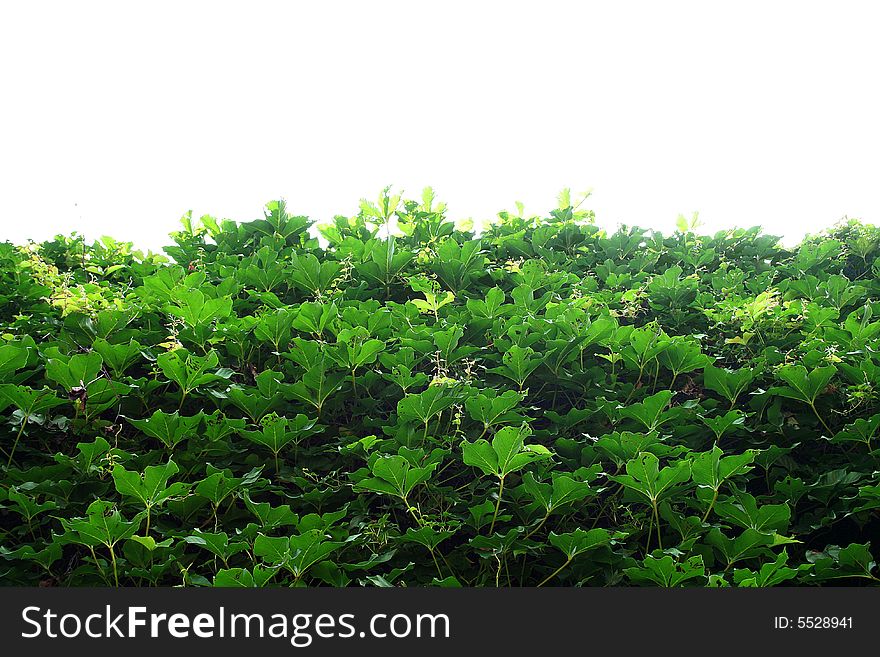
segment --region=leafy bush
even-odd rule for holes
[[[106,238],[91,245],[76,235],[24,246],[0,245],[0,444],[3,450],[0,492],[0,574],[5,585],[454,586],[560,585],[739,586],[878,583],[880,414],[877,402],[880,379],[880,238],[875,228],[849,221],[790,250],[756,228],[698,236],[685,221],[672,236],[626,226],[608,234],[564,194],[546,219],[503,213],[479,235],[452,224],[427,189],[421,201],[402,200],[385,190],[378,201],[318,228],[274,201],[260,220],[242,224],[188,216],[161,257]]]

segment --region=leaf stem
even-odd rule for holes
[[[104,581],[107,582],[106,574],[97,557],[94,547],[88,546],[95,564],[96,565],[101,576]]]
[[[117,563],[114,549],[112,543],[108,545],[110,553],[115,584],[117,588],[120,586],[119,581],[117,567]]]
[[[550,514],[549,509],[545,515],[538,524],[538,525],[525,535],[522,540],[526,540],[542,528],[546,522]]]
[[[428,547],[429,551],[438,573],[439,578],[442,580],[444,577],[441,569],[435,555],[434,549]]]
[[[658,545],[661,550],[663,549],[658,510],[657,505],[657,500],[653,498],[652,502],[655,525],[658,542]]]
[[[701,522],[705,523],[711,512],[714,507],[715,502],[717,501],[719,489],[714,489],[714,494],[709,506],[706,511],[701,521]]]
[[[814,413],[828,433],[830,438],[833,433],[831,429],[818,412],[814,402],[810,402],[810,406]]]
[[[29,420],[29,413],[24,416],[20,429],[17,434],[10,452],[9,453],[9,457],[7,463],[7,469],[11,466],[13,460],[13,456],[15,452],[26,425]]]
[[[569,557],[562,565],[549,575],[542,581],[536,587],[541,587],[556,576],[571,563],[574,557]]]
[[[493,516],[491,524],[490,523],[489,533],[490,537],[493,534],[495,525],[499,511],[501,499],[503,493],[504,487],[504,477],[499,477],[499,489]]]

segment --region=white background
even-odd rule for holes
[[[107,234],[148,247],[160,247],[184,211],[240,220],[257,218],[268,200],[285,197],[291,211],[322,220],[355,213],[360,197],[374,198],[387,183],[417,199],[422,187],[431,184],[454,218],[489,218],[523,200],[528,214],[552,210],[559,189],[594,190],[588,203],[602,224],[628,223],[670,230],[678,214],[698,211],[707,231],[759,224],[790,241],[849,216],[880,224],[880,130],[878,17],[871,2],[497,2],[214,2],[6,2],[0,8],[0,237],[18,242],[76,230],[92,238]]]

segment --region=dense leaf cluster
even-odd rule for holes
[[[700,236],[684,221],[672,236],[629,227],[604,232],[563,193],[558,208],[542,219],[504,212],[478,236],[451,223],[428,189],[420,202],[403,200],[384,191],[378,201],[318,229],[274,201],[260,220],[245,223],[187,218],[161,257],[106,238],[89,246],[76,235],[21,247],[0,244],[0,574],[3,584],[259,586],[578,585],[751,586],[878,583],[880,504],[880,354],[880,232],[853,221],[789,250],[757,228]]]

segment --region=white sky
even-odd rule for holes
[[[603,224],[628,223],[670,230],[677,215],[699,211],[706,230],[759,224],[792,240],[849,216],[880,224],[880,111],[878,11],[872,2],[615,2],[329,2],[21,2],[0,4],[0,239],[17,241],[77,230],[91,238],[106,234],[147,247],[160,247],[184,211],[240,220],[259,218],[265,201],[285,197],[290,210],[321,220],[356,212],[359,197],[374,198],[387,183],[416,199],[424,185],[432,185],[454,218],[489,218],[523,200],[528,214],[552,210],[559,189],[594,190],[588,203]]]

